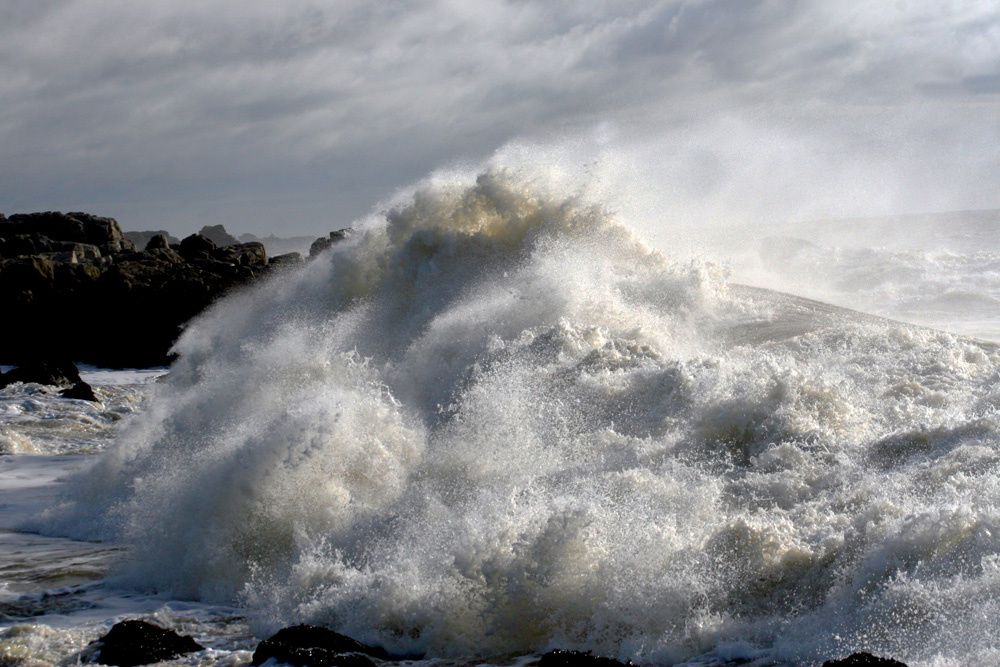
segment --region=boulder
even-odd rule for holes
[[[170,234],[164,230],[149,230],[145,231],[131,231],[125,232],[125,237],[132,241],[136,248],[145,248],[148,243],[154,236],[161,235],[167,238],[169,244],[179,244],[179,239]]]
[[[905,663],[889,658],[879,657],[867,652],[856,652],[845,658],[825,661],[822,667],[907,667]]]
[[[183,636],[173,631],[139,620],[130,619],[115,624],[107,633],[91,644],[92,655],[96,661],[102,664],[120,667],[131,667],[170,660],[205,649],[189,636]]]
[[[80,212],[63,213],[59,212],[43,212],[39,213],[16,214],[9,217],[0,227],[0,236],[5,237],[21,234],[44,236],[54,241],[64,241],[89,244],[96,246],[105,254],[114,254],[125,251],[135,251],[135,246],[122,232],[116,220]]]
[[[353,229],[349,228],[343,228],[329,233],[328,237],[321,237],[316,239],[311,245],[309,251],[309,257],[313,258],[334,244],[347,239],[353,234]]]
[[[179,251],[182,256],[187,260],[205,257],[210,257],[217,247],[215,243],[208,238],[200,234],[193,234],[181,240]]]
[[[16,382],[58,386],[73,386],[82,382],[77,367],[71,361],[35,361],[22,364],[6,373],[0,375],[0,388]]]
[[[158,249],[169,249],[170,243],[168,236],[161,233],[152,235],[145,245],[145,251],[147,252]]]
[[[223,225],[219,225],[203,226],[198,233],[203,236],[209,239],[218,247],[224,247],[241,243],[238,239],[229,234]]]
[[[95,402],[99,402],[91,386],[83,380],[79,380],[71,387],[70,387],[59,392],[61,397]]]
[[[271,257],[268,264],[274,268],[300,265],[304,261],[300,253],[296,252],[292,252]]]
[[[535,664],[541,667],[623,667],[634,665],[633,661],[624,662],[608,657],[595,656],[590,652],[584,652],[571,650],[557,649],[544,653]]]
[[[262,243],[258,242],[247,242],[249,243],[233,244],[219,249],[213,254],[213,258],[220,261],[224,261],[242,266],[263,268],[268,262],[266,251]]]
[[[260,665],[270,659],[298,667],[367,667],[374,664],[370,657],[386,660],[390,657],[384,650],[363,644],[351,638],[323,627],[302,624],[282,629],[271,637],[259,643],[252,657],[252,665]]]

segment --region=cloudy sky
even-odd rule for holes
[[[873,212],[1000,207],[1000,4],[994,1],[687,0],[633,1],[430,0],[409,2],[188,0],[6,0],[0,3],[0,211],[85,210],[118,218],[127,229],[162,228],[181,234],[218,221],[237,231],[315,234],[345,224],[396,190],[438,168],[487,159],[505,145],[573,146],[572,155],[618,164],[650,187],[769,215],[852,214],[871,204]],[[553,154],[539,149],[537,161]]]

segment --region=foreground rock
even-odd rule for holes
[[[389,659],[389,655],[382,649],[365,645],[349,637],[321,627],[303,624],[284,628],[258,645],[253,655],[251,665],[260,665],[270,659],[298,667],[367,667],[374,664],[372,657],[384,660]]]
[[[830,660],[823,663],[823,667],[907,667],[905,663],[889,658],[878,657],[866,652],[859,652],[838,660]]]
[[[106,665],[114,665],[120,667],[131,667],[159,662],[176,658],[205,649],[189,636],[182,636],[173,631],[139,620],[127,620],[115,624],[109,632],[91,644],[91,661]]]
[[[31,361],[0,375],[0,389],[16,382],[31,383],[61,387],[66,387],[59,393],[63,397],[97,402],[98,399],[90,385],[81,379],[77,367],[72,362],[64,361]]]
[[[0,388],[16,382],[58,386],[71,386],[82,381],[77,368],[71,361],[31,361],[20,365],[6,373],[0,373]]]
[[[570,650],[556,649],[543,654],[536,664],[540,667],[627,667],[635,664],[630,661],[624,663],[615,659],[593,655],[593,653]]]

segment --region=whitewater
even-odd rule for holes
[[[255,640],[293,622],[317,623],[396,653],[455,662],[509,664],[550,648],[573,648],[646,664],[813,665],[863,649],[919,666],[1000,663],[1000,330],[1000,220],[953,223],[947,237],[869,229],[851,245],[827,225],[797,226],[695,257],[654,245],[600,200],[496,167],[472,177],[431,178],[313,261],[223,299],[189,325],[175,347],[179,357],[165,374],[91,374],[102,403],[59,400],[36,385],[14,385],[0,393],[0,535],[12,545],[1,563],[0,652],[7,664],[75,664],[85,646],[118,618],[144,616],[192,635],[210,649],[176,664],[247,665]]]

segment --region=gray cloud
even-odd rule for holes
[[[725,183],[743,173],[732,164],[766,138],[788,137],[789,152],[855,154],[921,184],[932,161],[940,187],[912,187],[907,194],[934,191],[909,206],[1000,206],[995,187],[983,187],[1000,166],[1000,85],[1000,10],[991,2],[832,3],[821,0],[674,0],[659,2],[426,1],[413,3],[188,1],[7,0],[0,13],[0,210],[81,209],[117,216],[129,227],[166,227],[180,234],[211,221],[255,232],[306,233],[322,231],[362,213],[393,190],[450,161],[480,159],[512,139],[549,141],[611,123],[632,143],[689,144],[690,172],[708,181],[688,188],[694,197],[753,190]],[[827,155],[812,171],[845,166]],[[739,119],[740,133],[720,132],[728,119]]]

